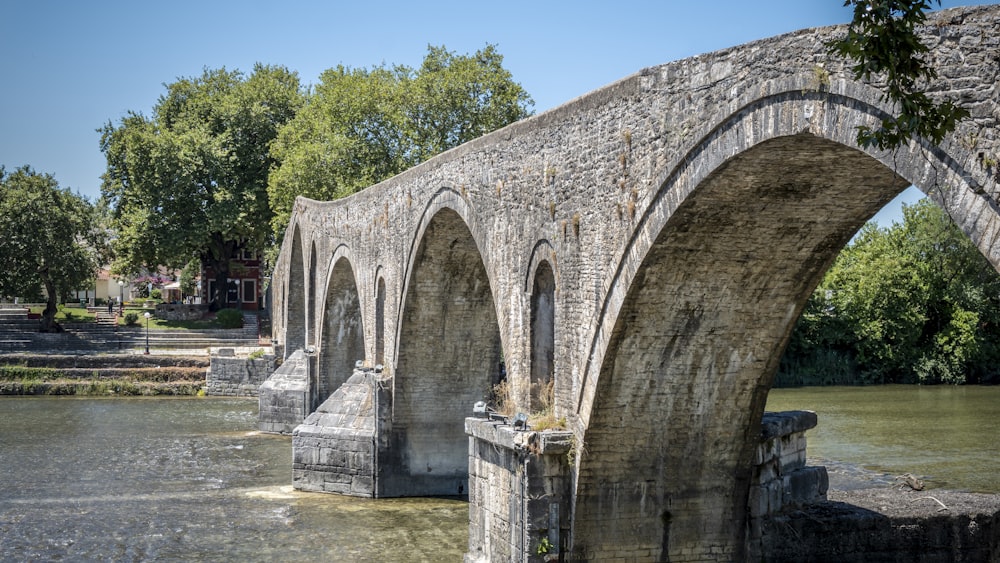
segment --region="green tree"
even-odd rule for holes
[[[257,65],[249,77],[235,71],[206,69],[200,78],[183,78],[167,86],[167,93],[156,102],[151,119],[131,111],[116,125],[109,122],[101,130],[101,149],[108,161],[101,191],[112,209],[113,225],[117,233],[113,271],[130,274],[162,265],[179,268],[194,258],[214,270],[217,279],[215,300],[224,305],[227,299],[226,284],[231,262],[243,248],[262,249],[270,242],[271,209],[267,193],[267,179],[270,168],[278,164],[268,150],[280,127],[291,119],[305,101],[297,74],[280,67]]]
[[[41,331],[61,331],[55,320],[59,299],[70,292],[85,287],[94,280],[99,266],[106,253],[106,230],[102,228],[101,211],[83,197],[59,186],[53,176],[34,172],[30,167],[24,166],[9,174],[0,166],[0,255],[4,264],[0,271],[0,295],[10,296],[36,294],[40,285],[47,295],[46,307],[42,316]]]
[[[268,189],[274,213],[273,228],[277,238],[283,237],[296,195],[301,195],[318,200],[332,200],[346,196],[401,172],[439,153],[530,115],[531,98],[502,65],[502,57],[491,44],[472,55],[458,55],[443,48],[430,46],[421,67],[416,70],[403,66],[352,69],[341,66],[325,71],[304,108],[281,131],[272,149],[274,157],[280,164],[271,171]]]
[[[795,329],[781,369],[780,381],[802,382],[801,370],[816,375],[810,382],[823,382],[826,359],[837,358],[840,363],[833,363],[838,382],[843,383],[843,366],[855,371],[855,383],[968,383],[998,381],[1000,372],[1000,275],[938,206],[927,199],[903,208],[903,222],[882,230],[869,222],[837,259],[808,304]]]
[[[895,149],[907,143],[915,136],[926,138],[939,145],[946,135],[955,129],[959,121],[969,116],[969,112],[947,99],[936,103],[924,90],[929,82],[937,78],[937,73],[924,57],[930,49],[920,41],[915,29],[926,21],[926,11],[932,7],[929,0],[846,0],[843,5],[853,7],[853,18],[844,36],[829,45],[831,52],[854,62],[852,70],[855,79],[883,81],[883,100],[891,102],[896,106],[897,115],[883,118],[879,127],[858,126],[857,143],[864,147],[874,146],[880,149]]]

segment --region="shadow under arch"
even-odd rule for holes
[[[319,346],[319,377],[317,389],[317,404],[321,403],[352,375],[356,361],[365,359],[364,325],[356,279],[349,252],[345,245],[340,245],[335,250],[330,260],[331,265],[327,276]]]
[[[391,423],[388,434],[389,447],[381,451],[378,481],[381,496],[461,495],[468,490],[468,440],[464,430],[464,420],[472,411],[473,403],[483,400],[498,381],[501,340],[493,294],[488,274],[473,232],[457,209],[442,204],[421,224],[404,291],[398,330],[396,362],[394,373]]]
[[[307,273],[308,273],[308,281],[306,289],[306,346],[315,347],[318,341],[317,338],[318,327],[317,322],[318,315],[316,302],[319,296],[317,291],[318,283],[317,277],[318,273],[318,255],[316,242],[314,239],[310,244],[310,248]]]
[[[300,229],[298,225],[294,225],[293,229],[291,257],[288,267],[287,285],[284,292],[285,306],[285,320],[284,353],[285,359],[296,350],[305,348],[306,330],[305,307],[306,298],[305,277],[305,264]]]
[[[584,430],[584,452],[578,459],[573,517],[573,549],[580,558],[598,561],[609,555],[654,554],[655,559],[672,560],[682,554],[732,560],[744,559],[746,511],[752,449],[770,385],[789,334],[806,300],[836,256],[861,225],[911,182],[926,192],[934,185],[951,185],[939,201],[960,217],[971,217],[959,226],[981,241],[981,211],[988,203],[967,180],[972,177],[938,147],[921,147],[898,155],[868,154],[854,147],[854,126],[872,121],[878,110],[858,101],[836,96],[789,92],[757,101],[712,131],[665,181],[637,227],[606,298],[577,407]]]

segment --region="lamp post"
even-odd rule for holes
[[[150,353],[149,348],[149,320],[151,315],[148,311],[143,314],[146,320],[146,341],[144,354],[148,355]]]
[[[118,283],[120,290],[119,310],[119,314],[123,314],[124,294],[124,282],[122,279],[118,279],[117,283]]]

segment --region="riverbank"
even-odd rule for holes
[[[921,491],[891,486],[828,491],[828,500],[769,518],[762,527],[763,537],[762,547],[770,562],[860,563],[874,561],[902,561],[983,562],[1000,560],[1000,496],[937,489]]]
[[[11,354],[0,356],[0,395],[159,396],[193,396],[203,394],[205,375],[209,362],[205,359],[182,356],[154,356],[101,354],[89,355],[47,355]]]

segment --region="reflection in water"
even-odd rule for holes
[[[238,561],[461,561],[467,545],[468,503],[447,499],[361,499],[291,490],[291,438],[256,433],[257,403],[245,400],[173,398],[100,399],[88,398],[0,398],[0,560]]]
[[[930,386],[887,385],[867,387],[819,387],[771,390],[766,410],[811,410],[818,413],[818,426],[807,433],[808,453],[813,465],[826,464],[829,459],[893,475],[909,473],[923,477],[928,487],[992,493],[1000,493],[1000,433],[996,424],[1000,419],[1000,387],[966,386]]]

